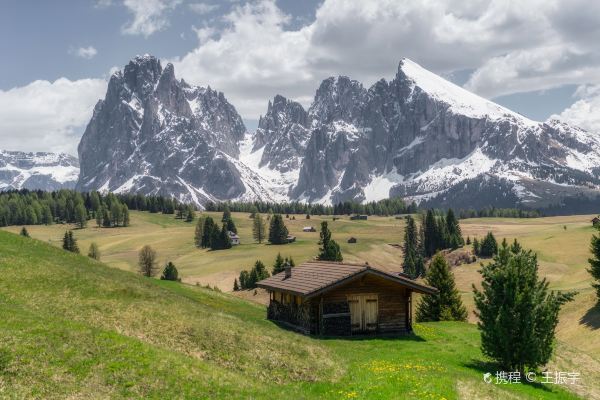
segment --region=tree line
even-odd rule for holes
[[[0,192],[0,226],[23,225],[49,225],[57,223],[74,223],[83,229],[89,220],[95,219],[97,225],[102,227],[125,226],[129,225],[129,210],[136,210],[169,214],[174,214],[176,211],[187,218],[193,217],[193,209],[191,205],[183,204],[174,199],[158,196],[146,196],[139,194],[102,194],[96,191],[83,193],[65,189],[51,192],[41,191],[24,190]]]
[[[538,210],[529,210],[513,208],[505,208],[485,207],[479,210],[471,209],[459,209],[458,214],[460,219],[477,218],[487,218],[491,217],[504,218],[538,218],[544,216],[542,212]]]

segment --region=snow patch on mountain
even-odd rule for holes
[[[44,152],[32,153],[28,153],[16,151],[0,151],[0,190],[23,189],[28,189],[57,190],[63,188],[73,188],[79,176],[79,163],[75,157],[65,154],[48,153]]]

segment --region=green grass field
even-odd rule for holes
[[[264,307],[226,294],[188,285],[151,279],[63,251],[46,243],[5,232],[0,234],[0,398],[173,398],[414,399],[571,399],[574,395],[555,385],[496,385],[483,383],[482,373],[495,371],[494,366],[486,363],[479,350],[479,335],[474,325],[466,323],[433,323],[416,325],[416,335],[403,338],[353,339],[326,339],[310,338],[287,331],[266,320]],[[138,227],[132,227],[129,232],[112,232],[115,247],[97,237],[108,259],[128,252],[125,244]],[[574,350],[572,354],[562,351],[558,353],[568,361],[579,362],[581,354]],[[31,229],[33,235],[60,231],[60,227]],[[166,229],[190,229],[165,220]],[[108,250],[120,246],[124,250],[111,256]],[[365,240],[375,227],[364,227]],[[381,225],[393,228],[393,224],[382,219]],[[91,239],[95,233],[90,229],[80,235],[89,234]]]

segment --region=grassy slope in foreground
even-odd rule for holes
[[[574,396],[554,387],[537,388],[525,385],[494,386],[482,383],[479,366],[482,359],[478,346],[478,333],[473,325],[457,323],[418,324],[417,336],[403,339],[348,340],[335,339],[323,340],[305,337],[281,329],[264,319],[264,308],[227,295],[184,285],[143,278],[61,250],[44,243],[5,232],[0,233],[0,398],[137,398],[381,398],[570,398]]]

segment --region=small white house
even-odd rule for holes
[[[228,231],[228,232],[232,245],[238,245],[240,244],[240,240],[239,236],[235,233],[231,231]]]
[[[316,232],[316,229],[315,228],[311,226],[306,226],[308,227],[303,227],[303,232]]]

